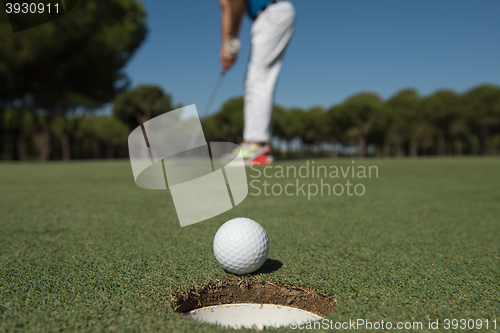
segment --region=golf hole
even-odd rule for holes
[[[202,322],[212,323],[234,328],[246,328],[283,327],[294,323],[298,324],[310,321],[320,320],[325,316],[331,313],[337,302],[334,298],[319,294],[309,288],[281,284],[277,282],[261,281],[257,278],[244,278],[225,281],[215,281],[205,285],[193,285],[187,292],[179,291],[171,295],[174,310],[186,318],[195,319]]]

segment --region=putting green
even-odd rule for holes
[[[315,159],[314,166],[339,167],[340,177],[276,178],[277,166],[301,168],[307,161],[283,161],[267,169],[267,176],[247,168],[248,181],[255,181],[247,198],[234,209],[207,221],[180,228],[169,191],[140,189],[135,185],[129,161],[28,164],[1,163],[0,169],[0,331],[147,331],[213,332],[230,330],[181,318],[168,305],[169,294],[179,290],[188,290],[190,285],[237,278],[219,268],[212,252],[212,241],[218,227],[231,218],[242,216],[256,220],[265,228],[270,240],[270,258],[275,263],[274,268],[258,274],[263,280],[298,286],[306,286],[337,299],[338,305],[327,318],[333,322],[366,319],[372,322],[422,322],[424,331],[428,330],[428,322],[439,320],[439,331],[446,331],[444,319],[488,319],[491,331],[493,321],[500,312],[500,158],[428,158],[424,159],[357,159]],[[377,166],[379,177],[361,178],[348,173],[343,177],[341,167],[345,171],[348,166]],[[344,185],[343,195],[308,195],[308,189],[328,185],[331,191],[336,183]],[[363,195],[347,195],[347,181],[354,185],[363,184]],[[275,194],[288,185],[288,193]],[[304,194],[296,189],[303,185]]]

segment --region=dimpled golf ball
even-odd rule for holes
[[[269,251],[269,242],[267,234],[260,224],[253,220],[246,218],[235,218],[225,223],[220,227],[215,236],[213,246],[214,254],[217,261],[225,270],[231,273],[240,275],[250,273],[255,271],[261,267],[267,259]]]

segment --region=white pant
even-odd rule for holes
[[[287,1],[281,1],[267,7],[256,19],[251,29],[251,52],[247,72],[245,84],[244,123],[244,131],[243,136],[245,141],[256,142],[269,142],[271,138],[272,112],[274,92],[279,73],[281,69],[284,52],[294,31],[295,17],[295,11],[293,5]]]

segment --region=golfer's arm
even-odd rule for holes
[[[222,12],[221,17],[221,21],[222,41],[223,45],[229,38],[235,38],[238,36],[241,23],[243,17],[246,10],[246,5],[245,0],[219,0]]]

